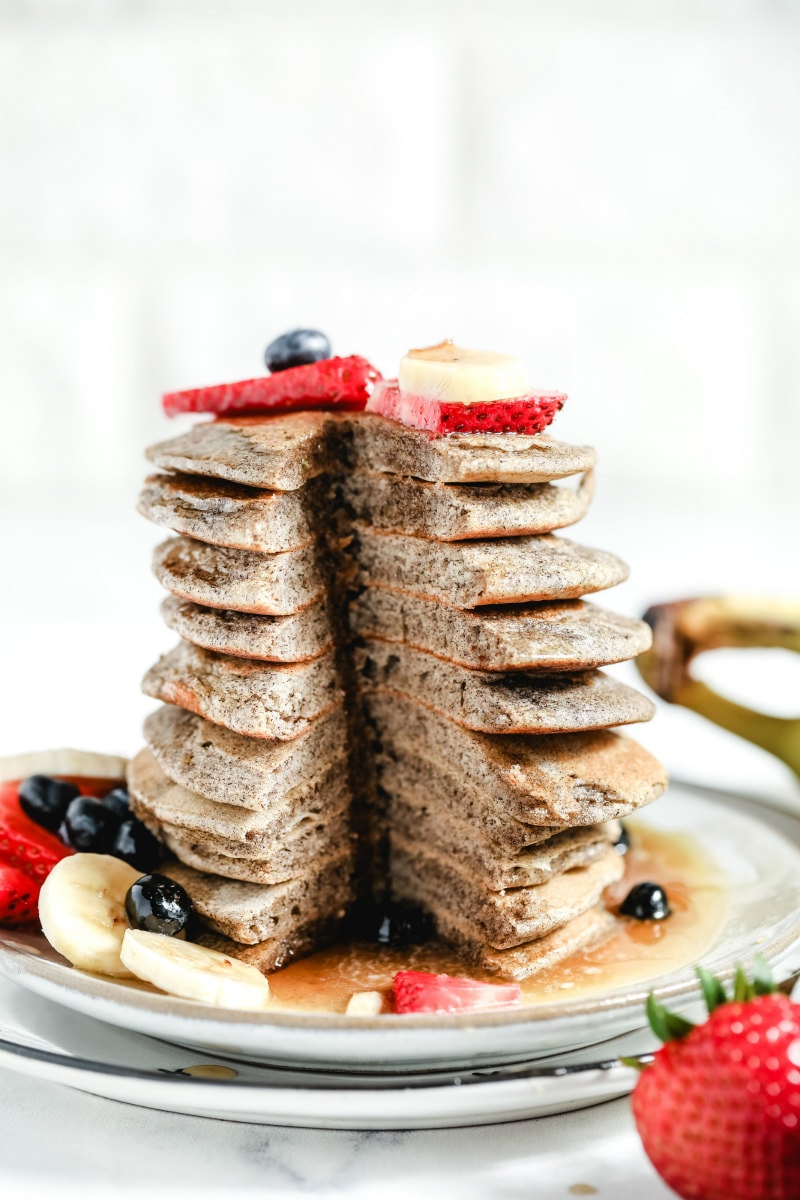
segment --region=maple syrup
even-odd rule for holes
[[[605,891],[604,904],[613,913],[634,884],[648,879],[660,883],[668,894],[672,915],[664,921],[640,921],[630,918],[618,918],[612,931],[603,941],[522,982],[523,1004],[531,1006],[561,1002],[642,983],[700,959],[723,923],[728,903],[728,879],[710,856],[684,834],[665,833],[630,820],[631,847],[625,857],[625,878]],[[404,948],[354,942],[330,947],[269,975],[275,1008],[309,1012],[344,1012],[352,993],[362,991],[390,992],[394,973],[405,968],[497,980],[463,961],[452,951],[436,943]]]

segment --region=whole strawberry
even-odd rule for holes
[[[685,1200],[798,1200],[800,1196],[800,1005],[774,990],[762,960],[753,984],[738,970],[733,1001],[728,1001],[721,984],[704,970],[699,972],[710,1015],[705,1023],[696,1027],[669,1013],[651,996],[647,1006],[652,1028],[666,1042],[643,1073],[633,1094],[633,1112],[645,1151],[660,1175]]]

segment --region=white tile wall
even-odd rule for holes
[[[321,325],[342,352],[363,351],[389,372],[406,346],[446,337],[525,353],[537,380],[572,394],[556,430],[601,447],[604,486],[632,496],[638,488],[739,501],[749,491],[783,506],[797,497],[796,453],[800,427],[800,6],[766,0],[541,0],[444,0],[395,4],[221,0],[0,2],[0,407],[0,503],[64,504],[69,497],[127,502],[142,470],[140,446],[169,432],[157,406],[160,390],[258,373],[263,344],[297,322]]]

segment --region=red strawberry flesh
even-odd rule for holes
[[[14,926],[35,922],[38,918],[38,899],[41,885],[19,868],[0,863],[0,926]]]
[[[449,1013],[499,1009],[519,1004],[521,1000],[521,990],[517,984],[494,985],[466,978],[408,970],[399,972],[394,976],[394,1008],[396,1013]]]
[[[741,1003],[725,1003],[715,1010],[706,1022],[681,1039],[665,1043],[640,1078],[633,1097],[633,1112],[646,1152],[661,1176],[681,1197],[708,1200],[785,1200],[800,1196],[800,1005],[777,993]]]
[[[162,401],[165,413],[170,416],[188,413],[234,414],[283,412],[317,408],[360,410],[364,408],[381,374],[361,356],[336,357],[294,367],[259,378],[165,394]]]
[[[19,804],[17,783],[0,783],[0,863],[19,869],[32,880],[41,884],[58,861],[72,853],[57,837],[30,819],[22,810]]]
[[[439,436],[457,433],[511,433],[534,435],[542,432],[552,421],[567,399],[565,394],[553,392],[533,392],[517,398],[467,404],[462,404],[403,393],[395,381],[378,384],[366,405],[366,409],[407,425]]]

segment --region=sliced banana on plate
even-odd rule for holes
[[[141,872],[119,859],[106,855],[84,853],[66,857],[56,864],[42,886],[39,901],[39,915],[44,935],[53,947],[77,968],[99,974],[126,978],[131,974],[119,957],[125,932],[130,928],[125,909],[125,897],[131,885],[141,876]]]
[[[242,1010],[263,1010],[270,1003],[270,989],[267,980],[254,966],[205,947],[148,931],[128,929],[122,943],[121,960],[131,973],[174,996],[227,1008]]]
[[[121,779],[125,777],[128,761],[123,757],[70,749],[56,749],[46,751],[32,752],[0,758],[0,781],[23,779],[33,774],[110,779]]]

